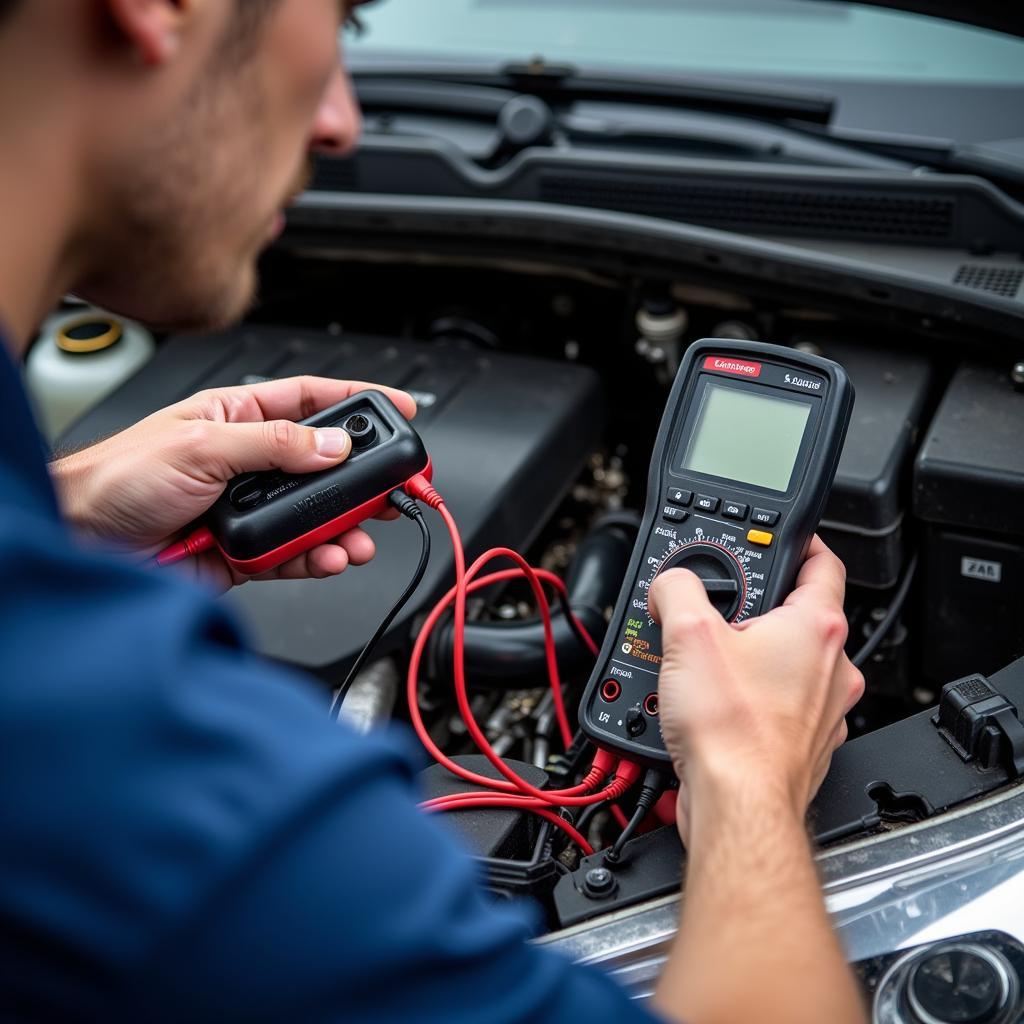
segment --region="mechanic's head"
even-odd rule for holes
[[[82,189],[80,207],[88,210],[73,244],[75,277],[67,286],[98,304],[151,323],[179,327],[214,327],[241,316],[255,295],[257,256],[280,228],[280,211],[303,184],[310,149],[342,153],[354,145],[360,130],[359,114],[339,59],[338,28],[355,0],[73,0],[0,0],[0,59],[17,70],[20,103],[56,123],[38,125],[63,141],[53,146],[53,158],[74,164],[66,187]]]

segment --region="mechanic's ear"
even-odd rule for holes
[[[356,145],[362,130],[362,117],[352,86],[350,78],[339,62],[332,75],[323,96],[315,118],[310,145],[311,151],[329,156],[342,156],[350,152]]]
[[[179,46],[183,27],[196,4],[196,0],[103,0],[112,23],[125,39],[138,53],[146,65],[155,66],[163,64],[173,57]]]

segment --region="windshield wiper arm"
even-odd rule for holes
[[[960,144],[951,139],[933,138],[888,132],[877,132],[855,129],[829,129],[822,131],[815,129],[817,134],[841,144],[858,148],[865,152],[913,163],[939,172],[975,175],[986,179],[1016,198],[1024,198],[1024,163],[998,151],[987,149],[984,143]]]
[[[830,124],[836,102],[834,97],[821,93],[737,85],[696,77],[642,74],[614,71],[592,71],[568,65],[549,64],[540,59],[527,63],[490,64],[486,63],[373,60],[364,61],[353,60],[351,69],[357,82],[385,78],[503,88],[533,95],[550,103],[584,100],[605,100],[675,106],[752,116],[774,120],[793,120],[822,125]]]

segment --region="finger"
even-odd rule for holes
[[[349,565],[349,559],[346,550],[339,545],[331,544],[316,547],[286,562],[269,572],[253,577],[257,581],[320,579],[325,579],[342,574]]]
[[[323,579],[342,574],[350,565],[363,565],[371,561],[375,554],[375,544],[369,535],[358,528],[347,532],[331,543],[318,546],[268,572],[252,578],[261,581],[280,579]]]
[[[375,542],[364,530],[356,528],[342,535],[336,539],[335,544],[342,547],[347,554],[349,564],[359,566],[364,565],[371,561],[376,553]]]
[[[866,688],[864,674],[846,659],[847,663],[845,667],[844,680],[845,684],[844,715],[848,714],[857,704],[863,696]]]
[[[695,573],[685,569],[672,569],[658,575],[651,586],[648,597],[648,607],[656,622],[664,628],[667,619],[686,617],[708,620],[712,628],[719,626],[724,627],[725,622],[711,604],[701,580]]]
[[[823,713],[827,718],[843,722],[864,694],[864,682],[863,675],[849,663],[845,655],[841,655],[841,660],[833,673]]]
[[[351,454],[352,444],[349,434],[339,428],[314,428],[302,426],[289,420],[273,420],[265,422],[210,423],[203,426],[204,436],[191,453],[196,462],[223,481],[241,473],[273,469],[299,474],[321,471],[343,462]]]
[[[220,404],[224,412],[224,418],[229,421],[278,420],[303,420],[363,391],[376,390],[387,396],[407,419],[415,418],[417,410],[416,403],[407,392],[366,382],[337,380],[323,377],[301,376],[233,388],[217,389],[207,393],[205,397]]]
[[[837,727],[833,735],[833,739],[832,750],[837,749],[845,743],[848,737],[848,725],[844,718]]]
[[[786,605],[819,607],[824,603],[842,606],[845,594],[846,573],[844,565],[818,537],[814,536],[808,552],[808,556],[800,570],[794,589],[784,602]]]

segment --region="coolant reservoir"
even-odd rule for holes
[[[156,346],[153,336],[141,326],[95,309],[89,309],[56,315],[47,320],[26,360],[26,383],[43,433],[50,442],[54,441],[75,421],[140,369],[155,354]]]

